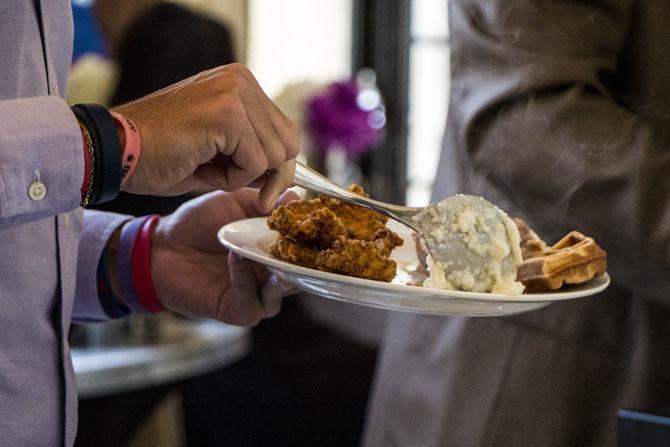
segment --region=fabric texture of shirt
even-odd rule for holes
[[[455,318],[394,314],[388,323],[367,423],[365,446],[447,446],[470,447],[525,446],[561,447],[616,446],[617,410],[623,408],[650,410],[666,408],[670,405],[670,149],[670,5],[666,0],[535,1],[457,0],[450,1],[451,90],[445,143],[437,175],[433,200],[457,193],[479,194],[516,216],[523,217],[545,240],[554,241],[574,228],[594,237],[607,251],[612,284],[602,295],[556,304],[535,312],[502,318]]]
[[[96,279],[97,264],[108,237],[128,218],[120,215],[83,211],[79,207],[84,166],[81,133],[75,118],[61,95],[65,94],[73,41],[71,6],[69,0],[3,0],[0,4],[0,204],[0,364],[0,444],[22,446],[72,445],[76,434],[76,389],[66,336],[72,321],[101,321],[107,318],[98,301]],[[27,189],[37,179],[46,186],[46,196],[34,201]]]

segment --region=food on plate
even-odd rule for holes
[[[544,252],[548,247],[545,241],[544,241],[528,226],[526,222],[519,218],[514,218],[513,220],[519,231],[521,242],[522,255],[524,260],[529,258],[533,253]]]
[[[605,273],[607,269],[607,254],[594,240],[577,231],[572,231],[553,246],[549,246],[534,233],[522,219],[515,219],[522,238],[521,243],[524,259],[518,270],[517,279],[525,285],[528,292],[535,292],[557,290],[565,284],[578,284],[592,279]]]
[[[396,263],[388,257],[393,247],[403,244],[402,240],[396,234],[389,231],[393,236],[380,237],[371,241],[341,237],[332,244],[331,248],[321,251],[316,260],[316,266],[321,270],[353,276],[389,282],[396,276]]]
[[[423,240],[416,238],[419,259],[426,269],[428,276],[422,285],[434,288],[515,295],[525,292],[536,292],[557,290],[565,284],[578,284],[604,274],[607,268],[606,253],[594,240],[575,230],[550,247],[521,219],[511,219],[502,211],[492,206],[484,207],[477,204],[484,199],[472,196],[456,196],[457,200],[441,202],[416,216],[420,223],[436,228],[426,236],[438,250],[447,249],[442,253],[457,253],[452,259],[441,257],[442,261],[436,262],[431,256]],[[387,217],[368,209],[327,197],[319,197],[309,200],[297,200],[276,208],[268,219],[268,227],[279,232],[279,236],[269,249],[273,257],[305,267],[357,277],[390,282],[396,277],[396,262],[390,258],[392,250],[404,243],[400,237],[386,227]],[[349,190],[358,194],[366,194],[360,186],[352,185]]]
[[[274,210],[268,220],[268,226],[272,229],[278,231],[280,235],[270,248],[271,254],[275,257],[291,263],[324,271],[389,282],[396,276],[396,263],[389,257],[393,249],[401,245],[403,241],[397,234],[386,228],[387,217],[370,210],[326,197],[319,197],[311,200],[296,200]],[[352,185],[349,190],[358,194],[366,194],[360,186]]]
[[[442,289],[510,294],[521,294],[525,288],[517,279],[517,267],[522,261],[519,232],[515,224],[504,212],[484,201],[481,197],[458,195],[444,200],[420,212],[413,218],[421,227],[433,229],[427,236],[432,253],[443,255],[438,262],[429,252],[426,260],[430,277],[424,282],[424,286]],[[449,258],[450,253],[457,253]]]
[[[270,253],[275,257],[294,264],[316,269],[317,268],[316,261],[320,250],[311,246],[295,242],[285,237],[280,236],[270,247]]]
[[[588,281],[605,273],[607,268],[606,253],[593,239],[575,231],[571,232],[553,246],[548,246],[522,219],[514,218],[513,221],[519,230],[521,251],[523,260],[518,266],[516,280],[525,286],[525,292],[545,292],[559,289],[566,284],[578,284]],[[415,236],[417,256],[426,274],[434,275],[434,266],[424,241]],[[424,283],[425,286],[433,286],[435,279],[428,278]]]

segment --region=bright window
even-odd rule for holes
[[[321,83],[350,76],[351,70],[352,0],[249,0],[248,64],[269,96],[275,96],[288,84],[306,81]]]
[[[411,27],[409,81],[409,105],[408,122],[409,126],[407,175],[408,179],[407,200],[408,205],[423,205],[428,203],[435,174],[434,168],[438,161],[446,121],[449,89],[449,51],[447,6],[448,0],[413,0],[411,6]]]

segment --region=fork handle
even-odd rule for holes
[[[415,210],[411,208],[389,204],[371,199],[351,192],[345,189],[298,161],[296,165],[293,183],[308,190],[368,208],[386,215],[407,225],[410,224],[405,216]]]

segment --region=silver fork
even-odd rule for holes
[[[411,207],[389,204],[353,193],[341,187],[298,161],[295,172],[294,185],[353,204],[365,207],[383,214],[411,228],[425,241],[433,260],[439,261],[447,274],[457,271],[468,271],[476,277],[484,277],[489,266],[493,250],[506,249],[510,254],[501,258],[503,269],[513,269],[516,276],[516,264],[520,258],[520,251],[518,247],[514,248],[514,239],[510,233],[517,231],[505,213],[481,197],[466,195],[455,195],[424,207]],[[476,229],[466,239],[457,218],[464,210],[469,210],[477,221]],[[494,230],[500,232],[501,226],[505,231],[508,247],[500,247],[502,238],[493,238]]]

